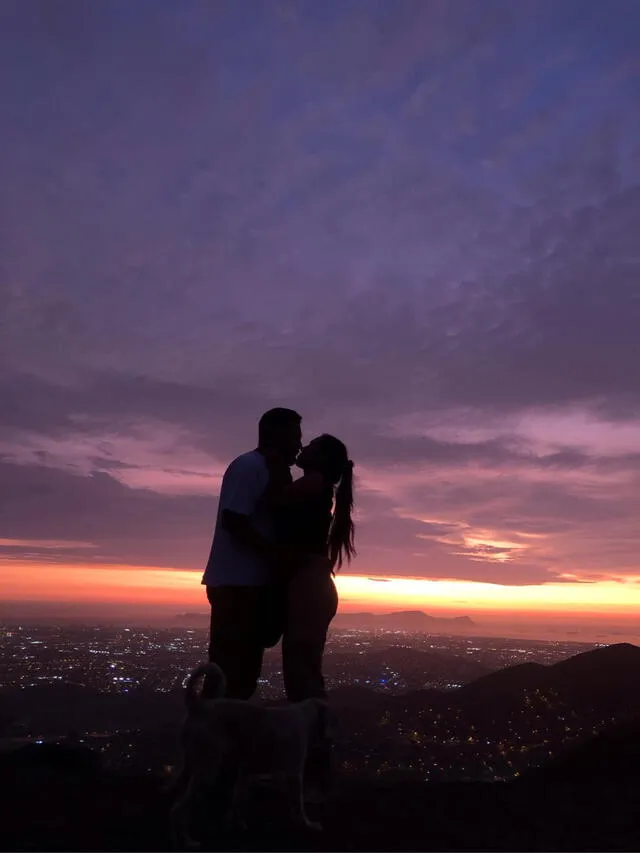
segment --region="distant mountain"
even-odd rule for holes
[[[509,693],[514,695],[526,690],[552,689],[574,701],[597,697],[600,702],[612,706],[640,696],[640,647],[625,643],[591,650],[574,656],[552,665],[529,663],[495,671],[474,681],[462,688],[461,694],[472,696],[476,699],[487,698],[490,702],[499,697],[503,701]]]
[[[195,611],[191,612],[178,613],[173,618],[179,621],[179,622],[200,623],[208,622],[210,618],[210,613],[202,611]]]
[[[352,613],[338,613],[332,623],[335,628],[349,628],[372,629],[387,628],[419,632],[428,632],[434,629],[447,627],[452,629],[473,627],[475,623],[469,616],[451,617],[435,617],[423,611],[396,611],[388,613],[378,614],[368,612]]]
[[[546,685],[551,677],[549,673],[553,667],[535,663],[525,663],[497,670],[466,685],[465,689],[467,693],[501,696],[507,693],[518,692],[524,689],[536,689]]]
[[[388,613],[377,614],[369,612],[351,613],[338,613],[332,623],[332,628],[341,628],[366,629],[373,630],[383,628],[415,632],[429,632],[440,629],[448,629],[455,630],[472,628],[475,624],[469,616],[449,617],[435,617],[423,611],[396,611]],[[197,627],[209,625],[210,614],[206,612],[186,612],[178,614],[174,617],[178,624]]]
[[[584,678],[593,679],[595,675],[600,680],[614,680],[621,676],[636,675],[640,674],[640,647],[629,643],[618,643],[594,649],[572,656],[553,665],[552,669],[564,678],[570,677],[576,679]]]

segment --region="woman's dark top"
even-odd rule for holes
[[[328,550],[328,538],[332,517],[333,495],[333,488],[329,483],[320,494],[281,508],[276,513],[276,527],[278,541],[282,544],[298,548],[305,552],[323,556],[327,556]]]

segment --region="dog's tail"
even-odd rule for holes
[[[226,680],[223,672],[217,664],[213,663],[200,664],[189,676],[185,686],[185,700],[187,708],[189,714],[197,714],[203,701],[222,698],[226,690]],[[206,687],[206,696],[204,697],[197,692],[196,687],[198,683],[204,676],[207,680]]]

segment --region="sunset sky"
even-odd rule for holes
[[[221,473],[230,458],[255,446],[258,415],[275,404],[301,411],[305,440],[326,429],[344,439],[356,464],[359,558],[340,581],[344,609],[423,609],[433,613],[516,614],[629,621],[640,606],[640,7],[636,0],[212,0],[2,1],[0,11],[0,574],[4,601],[103,603],[175,610],[205,609],[199,573],[208,555]]]

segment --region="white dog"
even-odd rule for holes
[[[198,666],[187,679],[185,694],[188,715],[182,730],[183,768],[174,788],[182,791],[171,810],[171,827],[174,844],[180,847],[196,848],[200,845],[189,836],[188,826],[191,800],[205,782],[212,782],[219,775],[223,762],[231,762],[236,771],[236,782],[231,801],[231,817],[241,827],[245,826],[248,789],[252,781],[264,777],[285,782],[291,815],[295,824],[306,829],[320,830],[321,826],[310,821],[305,812],[303,790],[303,774],[310,736],[323,736],[326,720],[326,701],[313,699],[281,707],[264,707],[247,701],[223,698],[226,686],[223,673],[216,664],[210,663]],[[215,683],[215,697],[205,700],[196,692],[196,685],[205,675]]]

